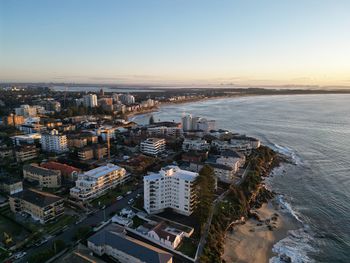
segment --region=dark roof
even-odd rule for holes
[[[40,207],[45,207],[63,199],[62,198],[52,194],[35,190],[30,189],[26,189],[18,193],[11,195],[11,197],[21,199]]]
[[[225,150],[221,152],[221,156],[226,157],[241,158],[243,158],[241,157],[243,156],[235,151],[229,150]]]
[[[21,179],[12,177],[8,175],[9,176],[0,176],[0,184],[14,184],[22,181]]]
[[[231,167],[223,164],[213,163],[206,163],[209,165],[214,168],[225,170],[233,171],[232,170],[234,169]]]
[[[171,254],[138,240],[134,239],[130,237],[121,235],[107,230],[102,230],[94,235],[87,240],[96,245],[108,245],[116,249],[134,257],[139,259],[144,262],[151,263],[159,263],[168,262],[172,258]]]

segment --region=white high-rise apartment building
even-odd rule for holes
[[[182,118],[182,123],[183,131],[200,130],[201,130],[206,133],[207,133],[212,130],[215,130],[216,128],[216,124],[215,120],[207,120],[206,118],[198,117],[193,117],[193,116],[189,114],[187,115],[183,115]]]
[[[89,108],[97,107],[98,105],[97,99],[97,95],[95,94],[89,94],[84,96],[83,97],[83,102],[85,107],[91,107]]]
[[[165,139],[155,138],[147,138],[147,139],[140,143],[140,150],[141,152],[149,155],[156,156],[161,153],[165,151],[165,146],[166,142]]]
[[[76,186],[70,189],[70,195],[73,197],[82,201],[88,201],[96,198],[102,195],[107,191],[125,182],[128,178],[125,169],[113,164],[107,164],[107,165],[96,168],[88,171],[82,174],[79,174],[76,182]]]
[[[120,101],[124,104],[128,105],[136,103],[135,102],[135,97],[133,95],[127,94],[123,94],[119,96]]]
[[[182,118],[182,125],[183,131],[188,131],[193,130],[192,119],[192,115],[188,114],[189,115],[183,115]]]
[[[51,133],[42,134],[40,139],[41,147],[43,151],[59,153],[67,152],[68,150],[67,138],[66,135],[59,134],[59,132],[55,129],[49,132]]]
[[[163,168],[157,173],[151,173],[144,177],[144,209],[150,214],[158,213],[163,211],[167,208],[171,208],[176,212],[187,216],[191,215],[195,208],[197,203],[197,197],[194,184],[197,177],[198,173],[182,170],[176,166],[168,166]]]

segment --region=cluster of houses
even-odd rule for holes
[[[64,200],[69,199],[82,204],[86,204],[107,193],[120,185],[124,184],[138,173],[142,174],[143,186],[143,202],[144,214],[126,214],[113,217],[112,221],[127,228],[132,227],[134,215],[145,221],[133,230],[153,242],[171,249],[176,249],[184,237],[189,237],[194,231],[185,231],[161,221],[150,219],[150,215],[161,213],[168,209],[185,216],[192,215],[198,203],[195,183],[200,171],[204,165],[212,166],[217,181],[230,185],[240,179],[240,169],[245,165],[246,157],[253,150],[260,147],[260,140],[216,128],[216,121],[184,114],[180,123],[172,122],[151,122],[147,125],[142,126],[122,120],[101,116],[75,116],[62,120],[45,118],[40,114],[47,114],[48,109],[58,112],[61,108],[51,100],[43,106],[34,106],[22,105],[3,122],[7,125],[17,127],[23,134],[11,136],[12,145],[0,145],[0,155],[3,159],[15,161],[22,164],[22,176],[17,178],[4,174],[0,176],[0,190],[8,195],[11,210],[17,214],[28,214],[35,220],[43,224],[50,222],[64,214]],[[171,254],[128,236],[124,229],[102,229],[88,239],[87,247],[98,255],[109,255],[123,262],[173,262]],[[128,107],[135,107],[135,97],[129,94],[114,94],[111,98],[104,96],[98,99],[95,94],[87,94],[75,103],[89,107],[96,107],[102,105],[113,110],[121,105]],[[138,104],[142,108],[152,108],[158,103],[149,99]],[[52,192],[63,187],[68,188],[68,195],[61,196]],[[146,165],[149,161],[153,166],[159,165],[160,170],[149,172]],[[118,150],[111,153],[111,145]],[[174,162],[169,166],[169,160]],[[145,162],[145,168],[140,170]]]

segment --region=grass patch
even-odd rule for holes
[[[182,242],[177,250],[186,255],[192,258],[194,258],[197,250],[198,243],[199,242],[193,239],[184,237],[182,241]]]

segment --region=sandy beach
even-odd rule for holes
[[[288,231],[294,228],[292,222],[286,217],[275,209],[273,204],[270,202],[264,205],[259,209],[255,211],[259,216],[262,223],[254,219],[249,219],[244,225],[236,225],[232,231],[228,231],[226,235],[223,258],[226,262],[249,263],[264,263],[269,262],[269,260],[273,255],[272,248],[275,243],[287,236]],[[273,230],[269,230],[268,224]]]

